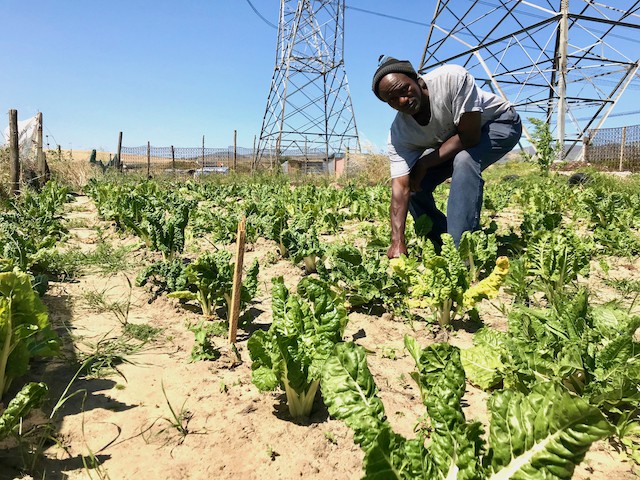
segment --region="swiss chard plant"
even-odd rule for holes
[[[150,248],[163,254],[164,259],[171,259],[175,254],[183,252],[185,239],[185,229],[189,220],[190,212],[195,209],[196,201],[185,196],[182,192],[169,189],[163,191],[158,184],[152,181],[146,181],[131,185],[103,182],[92,180],[87,184],[86,191],[92,198],[96,204],[99,213],[103,218],[113,221],[117,228],[133,232]]]
[[[7,210],[0,213],[0,255],[24,271],[37,269],[38,256],[41,251],[52,247],[65,235],[65,230],[62,220],[62,207],[69,199],[69,190],[52,180],[46,184],[40,192],[25,190],[22,195],[11,201]]]
[[[47,384],[32,382],[25,385],[8,404],[7,407],[0,416],[0,441],[7,437],[15,431],[20,424],[21,419],[27,415],[32,409],[40,406],[44,400],[48,392]]]
[[[422,261],[404,256],[393,262],[393,268],[396,273],[405,279],[409,286],[409,295],[408,304],[412,307],[430,309],[438,323],[442,326],[449,325],[455,317],[472,309],[479,300],[496,296],[507,275],[509,268],[509,260],[505,257],[499,257],[492,272],[485,278],[473,285],[469,270],[449,234],[442,235],[443,243],[440,255],[436,254],[431,243],[427,243]]]
[[[322,394],[331,416],[345,422],[354,432],[354,440],[365,452],[364,463],[365,479],[447,480],[462,479],[484,480],[529,479],[566,479],[572,476],[575,466],[581,462],[592,443],[610,434],[613,429],[598,410],[554,383],[539,384],[528,394],[510,390],[495,392],[488,402],[490,417],[489,433],[485,441],[481,423],[467,421],[461,407],[461,401],[465,388],[465,377],[457,348],[447,344],[435,344],[422,350],[412,339],[404,339],[409,351],[416,361],[417,371],[411,374],[418,384],[430,423],[430,430],[420,430],[416,438],[408,439],[394,431],[387,419],[373,378],[367,366],[365,349],[352,343],[339,343],[324,366]]]
[[[195,300],[201,306],[204,316],[212,316],[217,308],[223,301],[227,307],[227,312],[230,312],[234,268],[235,264],[231,263],[231,253],[225,250],[220,250],[213,252],[207,252],[201,255],[193,262],[186,266],[182,275],[186,278],[186,289],[169,293],[168,297],[181,299],[186,301]],[[249,268],[241,288],[241,308],[253,299],[257,291],[257,278],[259,271],[259,264],[257,258]]]
[[[259,330],[253,333],[248,342],[248,348],[252,362],[252,382],[262,391],[271,391],[280,387],[285,391],[289,410],[292,417],[304,417],[310,415],[319,385],[323,366],[331,354],[336,343],[342,340],[347,321],[347,316],[342,297],[331,290],[325,282],[309,277],[303,278],[298,285],[296,293],[289,292],[281,276],[273,279],[273,321],[268,331]]]
[[[481,279],[489,275],[495,266],[498,248],[495,234],[487,234],[484,230],[472,231],[463,232],[460,243],[459,248],[461,258],[468,263],[469,273],[469,279],[471,283],[475,283]]]
[[[637,380],[640,376],[640,340],[637,336],[637,331],[640,326],[640,316],[630,314],[614,305],[589,306],[587,291],[583,289],[570,296],[559,297],[547,308],[517,307],[509,315],[507,333],[487,328],[479,330],[474,336],[474,347],[462,351],[462,359],[469,381],[485,390],[500,386],[521,391],[531,391],[539,381],[556,381],[575,394],[583,396],[587,401],[601,410],[615,423],[621,411],[637,413],[640,406],[640,392],[637,387]]]
[[[577,280],[579,275],[587,276],[589,272],[589,265],[591,257],[591,250],[589,245],[572,230],[559,230],[552,232],[546,232],[529,245],[526,257],[529,269],[534,279],[532,284],[533,288],[544,293],[548,301],[553,301],[554,297],[564,291],[567,287]]]
[[[8,389],[14,379],[23,375],[28,371],[30,358],[41,356],[52,356],[59,353],[59,343],[57,335],[51,328],[45,306],[32,288],[29,274],[17,271],[0,273],[0,398]]]
[[[145,286],[152,290],[153,296],[151,301],[155,300],[158,296],[164,292],[168,293],[186,290],[189,283],[187,276],[185,275],[186,263],[180,258],[175,258],[170,261],[163,260],[147,266],[140,271],[136,278],[136,285],[140,287]]]
[[[194,202],[185,200],[175,202],[169,209],[160,207],[146,212],[140,225],[140,231],[142,232],[143,238],[151,249],[161,252],[164,259],[172,259],[176,253],[180,253],[184,250],[185,242],[185,232],[189,219],[190,212],[194,207]]]
[[[303,260],[306,273],[315,273],[317,270],[317,265],[318,259],[322,257],[324,248],[319,239],[317,231],[313,224],[305,228],[289,228],[286,234],[287,251],[292,260],[297,263]]]
[[[324,261],[318,264],[318,273],[320,277],[343,292],[349,307],[362,308],[384,307],[391,310],[400,309],[404,304],[403,300],[406,294],[406,287],[399,276],[394,275],[389,266],[389,261],[384,253],[368,250],[362,250],[348,244],[334,244],[326,249]]]

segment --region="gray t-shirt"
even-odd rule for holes
[[[407,175],[418,159],[428,150],[435,149],[457,132],[457,126],[463,113],[477,111],[481,112],[482,125],[491,120],[498,117],[511,107],[510,103],[494,94],[478,88],[472,75],[461,66],[453,65],[444,65],[421,76],[427,85],[431,110],[431,117],[428,125],[422,126],[410,115],[398,112],[389,132],[388,151],[392,179]]]

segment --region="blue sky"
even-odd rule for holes
[[[87,1],[1,0],[0,7],[3,29],[0,39],[0,131],[8,124],[7,110],[15,107],[21,120],[42,111],[50,146],[59,144],[64,148],[115,151],[119,131],[123,131],[123,144],[127,146],[146,145],[147,140],[157,146],[199,146],[204,134],[207,147],[222,147],[233,144],[233,129],[237,130],[239,146],[252,147],[254,135],[259,135],[275,63],[276,30],[265,23],[244,0],[194,0],[186,2],[152,1]],[[418,63],[426,38],[426,27],[347,9],[345,31],[345,60],[357,125],[362,139],[382,149],[385,145],[387,130],[394,114],[387,106],[375,98],[370,89],[371,78],[380,54],[385,52]],[[351,0],[348,5],[428,23],[433,13],[433,2]],[[279,4],[277,0],[251,0],[256,9],[272,23],[277,24]]]
[[[201,145],[203,134],[207,147],[224,147],[233,144],[233,130],[237,130],[238,146],[251,147],[255,135],[259,135],[275,64],[277,31],[258,16],[246,0],[193,0],[178,3],[162,0],[60,1],[30,0],[0,0],[0,17],[3,25],[0,37],[0,131],[6,127],[8,109],[17,108],[20,120],[32,117],[39,111],[43,112],[45,133],[52,148],[57,144],[66,149],[115,151],[119,131],[123,131],[123,145],[132,147],[143,145],[193,147]],[[347,0],[345,27],[345,63],[358,130],[363,144],[376,151],[385,150],[387,131],[395,113],[372,94],[370,86],[379,55],[383,53],[410,60],[417,66],[421,56],[436,2],[415,0]],[[278,0],[251,0],[256,9],[271,23],[277,24],[279,4]],[[629,110],[629,104],[636,105],[636,89],[626,92],[621,110]],[[421,22],[425,25],[395,20],[356,10],[363,9]],[[627,116],[613,119],[606,126],[638,122]],[[638,44],[626,50],[633,56]],[[471,3],[461,1],[461,8]]]

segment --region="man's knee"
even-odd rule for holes
[[[480,173],[480,165],[479,161],[472,156],[468,151],[464,150],[457,154],[454,158],[453,163],[453,168],[454,172],[458,172],[463,171],[471,173]]]

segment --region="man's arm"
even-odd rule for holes
[[[421,157],[413,168],[410,175],[410,191],[419,191],[421,182],[426,174],[428,169],[452,159],[461,151],[479,144],[481,133],[481,112],[474,111],[462,114],[457,129],[457,133],[448,139],[436,149],[427,155]]]
[[[392,190],[390,211],[391,223],[391,244],[387,253],[388,258],[395,258],[408,253],[405,240],[405,229],[409,203],[410,194],[409,181],[409,175],[398,177],[392,179]]]

